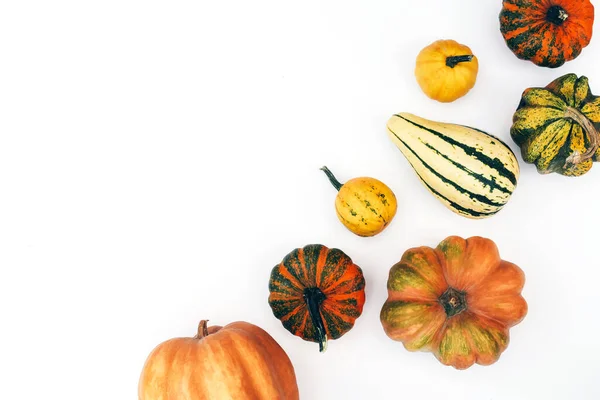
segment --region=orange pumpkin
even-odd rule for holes
[[[508,46],[518,58],[532,61],[536,65],[554,68],[558,67],[575,58],[581,53],[582,49],[588,45],[592,37],[594,17],[594,7],[589,0],[504,0],[502,10],[500,14],[500,24],[501,32]]]
[[[380,317],[385,332],[392,339],[403,342],[405,348],[411,351],[430,351],[444,364],[460,369],[465,369],[476,363],[486,366],[497,361],[509,343],[509,328],[520,322],[527,314],[527,304],[520,294],[525,280],[522,270],[514,264],[502,260],[493,241],[478,236],[467,240],[454,236],[443,240],[436,249],[425,247],[414,248],[405,252],[400,262],[391,268],[388,281],[388,298],[382,309]]]
[[[339,339],[353,327],[357,318],[361,315],[365,301],[365,282],[361,267],[355,265],[349,256],[339,249],[330,249],[324,245],[313,244],[294,250],[285,256],[281,263],[272,269],[269,284],[270,295],[268,300],[274,315],[278,318],[289,332],[305,340],[319,343],[320,352],[326,351],[328,339]]]
[[[204,400],[297,400],[299,396],[294,369],[286,353],[269,334],[257,326],[244,322],[235,322],[224,327],[216,326],[207,328],[207,321],[200,321],[197,337],[189,338],[177,338],[166,341],[155,348],[149,356],[144,366],[139,383],[138,395],[140,400],[169,400],[173,399]]]

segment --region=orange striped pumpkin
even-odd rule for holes
[[[594,17],[594,7],[589,0],[504,0],[502,10],[500,14],[500,24],[501,32],[508,46],[518,58],[531,61],[537,65],[553,68],[558,67],[575,58],[581,53],[582,49],[588,45],[592,37]]]
[[[177,399],[200,400],[297,400],[299,396],[294,369],[286,353],[270,335],[259,327],[246,322],[234,322],[222,328],[219,326],[207,327],[207,321],[201,321],[196,336],[192,338],[175,338],[162,343],[151,352],[143,368],[139,383],[138,392],[138,400],[173,400]]]
[[[293,251],[286,256],[280,264],[273,268],[269,283],[269,303],[275,316],[280,319],[284,327],[293,334],[305,340],[319,343],[320,352],[326,351],[327,339],[338,339],[353,327],[356,319],[361,315],[365,299],[365,282],[362,271],[345,253],[338,249],[330,249],[323,245],[313,244]]]

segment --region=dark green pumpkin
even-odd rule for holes
[[[531,61],[537,65],[554,68],[562,65],[567,61],[576,58],[589,43],[592,37],[594,17],[594,7],[589,0],[504,0],[502,10],[500,14],[500,30],[508,46],[518,58]]]
[[[338,249],[330,249],[322,245],[315,244],[294,250],[286,256],[281,263],[273,268],[269,283],[269,303],[275,316],[280,319],[284,327],[293,334],[305,340],[319,343],[320,352],[326,351],[327,339],[338,339],[352,328],[357,318],[361,315],[365,299],[365,280],[361,269],[345,253]]]
[[[530,88],[525,90],[513,120],[511,131],[512,138],[521,148],[523,158],[526,162],[535,164],[539,172],[543,174],[554,172],[569,176],[579,176],[589,171],[594,161],[598,161],[600,157],[599,143],[600,111],[600,97],[592,95],[585,75],[579,78],[574,74],[567,74],[557,79],[544,88]]]

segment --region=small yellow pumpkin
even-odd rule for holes
[[[475,84],[478,72],[478,60],[469,47],[458,43],[453,40],[439,40],[424,48],[419,54],[416,61],[415,75],[418,83],[425,94],[432,99],[442,102],[452,102],[468,93]]]
[[[354,178],[342,185],[327,167],[320,168],[325,172],[333,186],[339,191],[335,201],[335,206],[338,218],[349,230],[359,236],[366,237],[375,236],[386,228],[395,216],[397,208],[397,198],[389,187],[377,179],[366,177]]]

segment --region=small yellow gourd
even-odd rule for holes
[[[359,236],[366,237],[375,236],[386,228],[395,216],[397,209],[397,202],[396,197],[390,188],[379,180],[368,177],[361,177],[352,179],[344,184],[341,184],[327,167],[321,167],[332,184],[338,191],[335,203],[336,212],[339,219],[347,229]]]
[[[475,84],[478,71],[478,60],[469,47],[458,43],[453,40],[439,40],[421,50],[416,60],[415,75],[418,83],[425,94],[432,99],[442,102],[451,102],[465,95]]]

